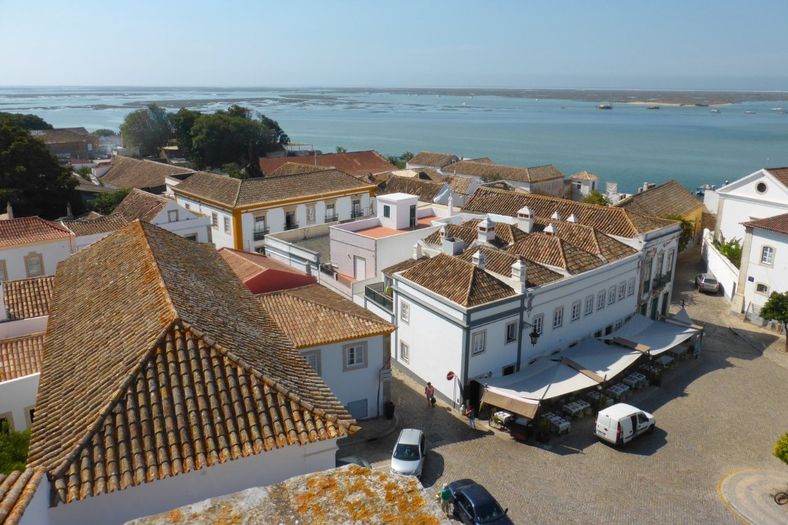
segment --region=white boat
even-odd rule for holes
[[[709,111],[712,113],[720,113],[720,110],[717,108],[711,108]]]

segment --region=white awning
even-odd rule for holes
[[[517,398],[523,398],[533,401],[538,401],[562,396],[577,391],[596,386],[597,382],[571,367],[561,363],[560,356],[538,358],[534,363],[526,366],[518,373],[491,379],[486,384],[487,389],[501,395]]]
[[[560,354],[602,377],[605,381],[609,381],[617,376],[641,357],[642,353],[636,350],[615,345],[609,345],[594,339],[587,339]]]
[[[603,337],[611,341],[618,339],[627,341],[648,347],[648,352],[654,356],[662,354],[701,332],[699,328],[678,322],[655,321],[636,313],[621,329]]]

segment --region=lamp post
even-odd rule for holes
[[[532,330],[529,336],[531,344],[534,346],[536,345],[538,340],[540,336],[540,334],[538,333],[533,325],[530,326],[532,326]]]

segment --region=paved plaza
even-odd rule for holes
[[[486,486],[518,523],[699,523],[736,524],[741,522],[720,497],[720,485],[727,476],[746,469],[765,469],[784,473],[788,486],[788,469],[770,454],[775,440],[788,429],[788,356],[782,352],[784,340],[777,335],[739,320],[728,312],[728,303],[721,297],[699,295],[690,282],[700,267],[697,250],[680,256],[672,309],[675,313],[683,299],[690,316],[705,328],[702,356],[697,360],[682,361],[664,375],[661,388],[650,386],[635,393],[628,402],[655,414],[658,426],[654,434],[641,437],[620,451],[596,441],[592,434],[592,417],[573,422],[571,434],[553,438],[546,447],[517,443],[505,434],[471,429],[447,407],[426,408],[422,392],[423,387],[397,374],[392,388],[397,410],[397,427],[423,428],[431,445],[422,482],[432,494],[445,482],[470,477]],[[370,460],[376,468],[386,468],[397,432],[372,440],[340,445],[342,454],[357,454]]]

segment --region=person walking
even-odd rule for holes
[[[449,512],[449,505],[451,502],[452,497],[451,496],[451,492],[448,488],[448,484],[444,484],[439,494],[440,502],[442,512],[448,516]]]
[[[433,407],[435,403],[435,399],[434,394],[435,390],[430,381],[426,383],[425,390],[424,390],[428,407]]]
[[[471,429],[476,429],[476,422],[475,424],[476,417],[476,411],[474,406],[473,405],[469,405],[466,411],[466,415],[468,418],[468,424]]]

